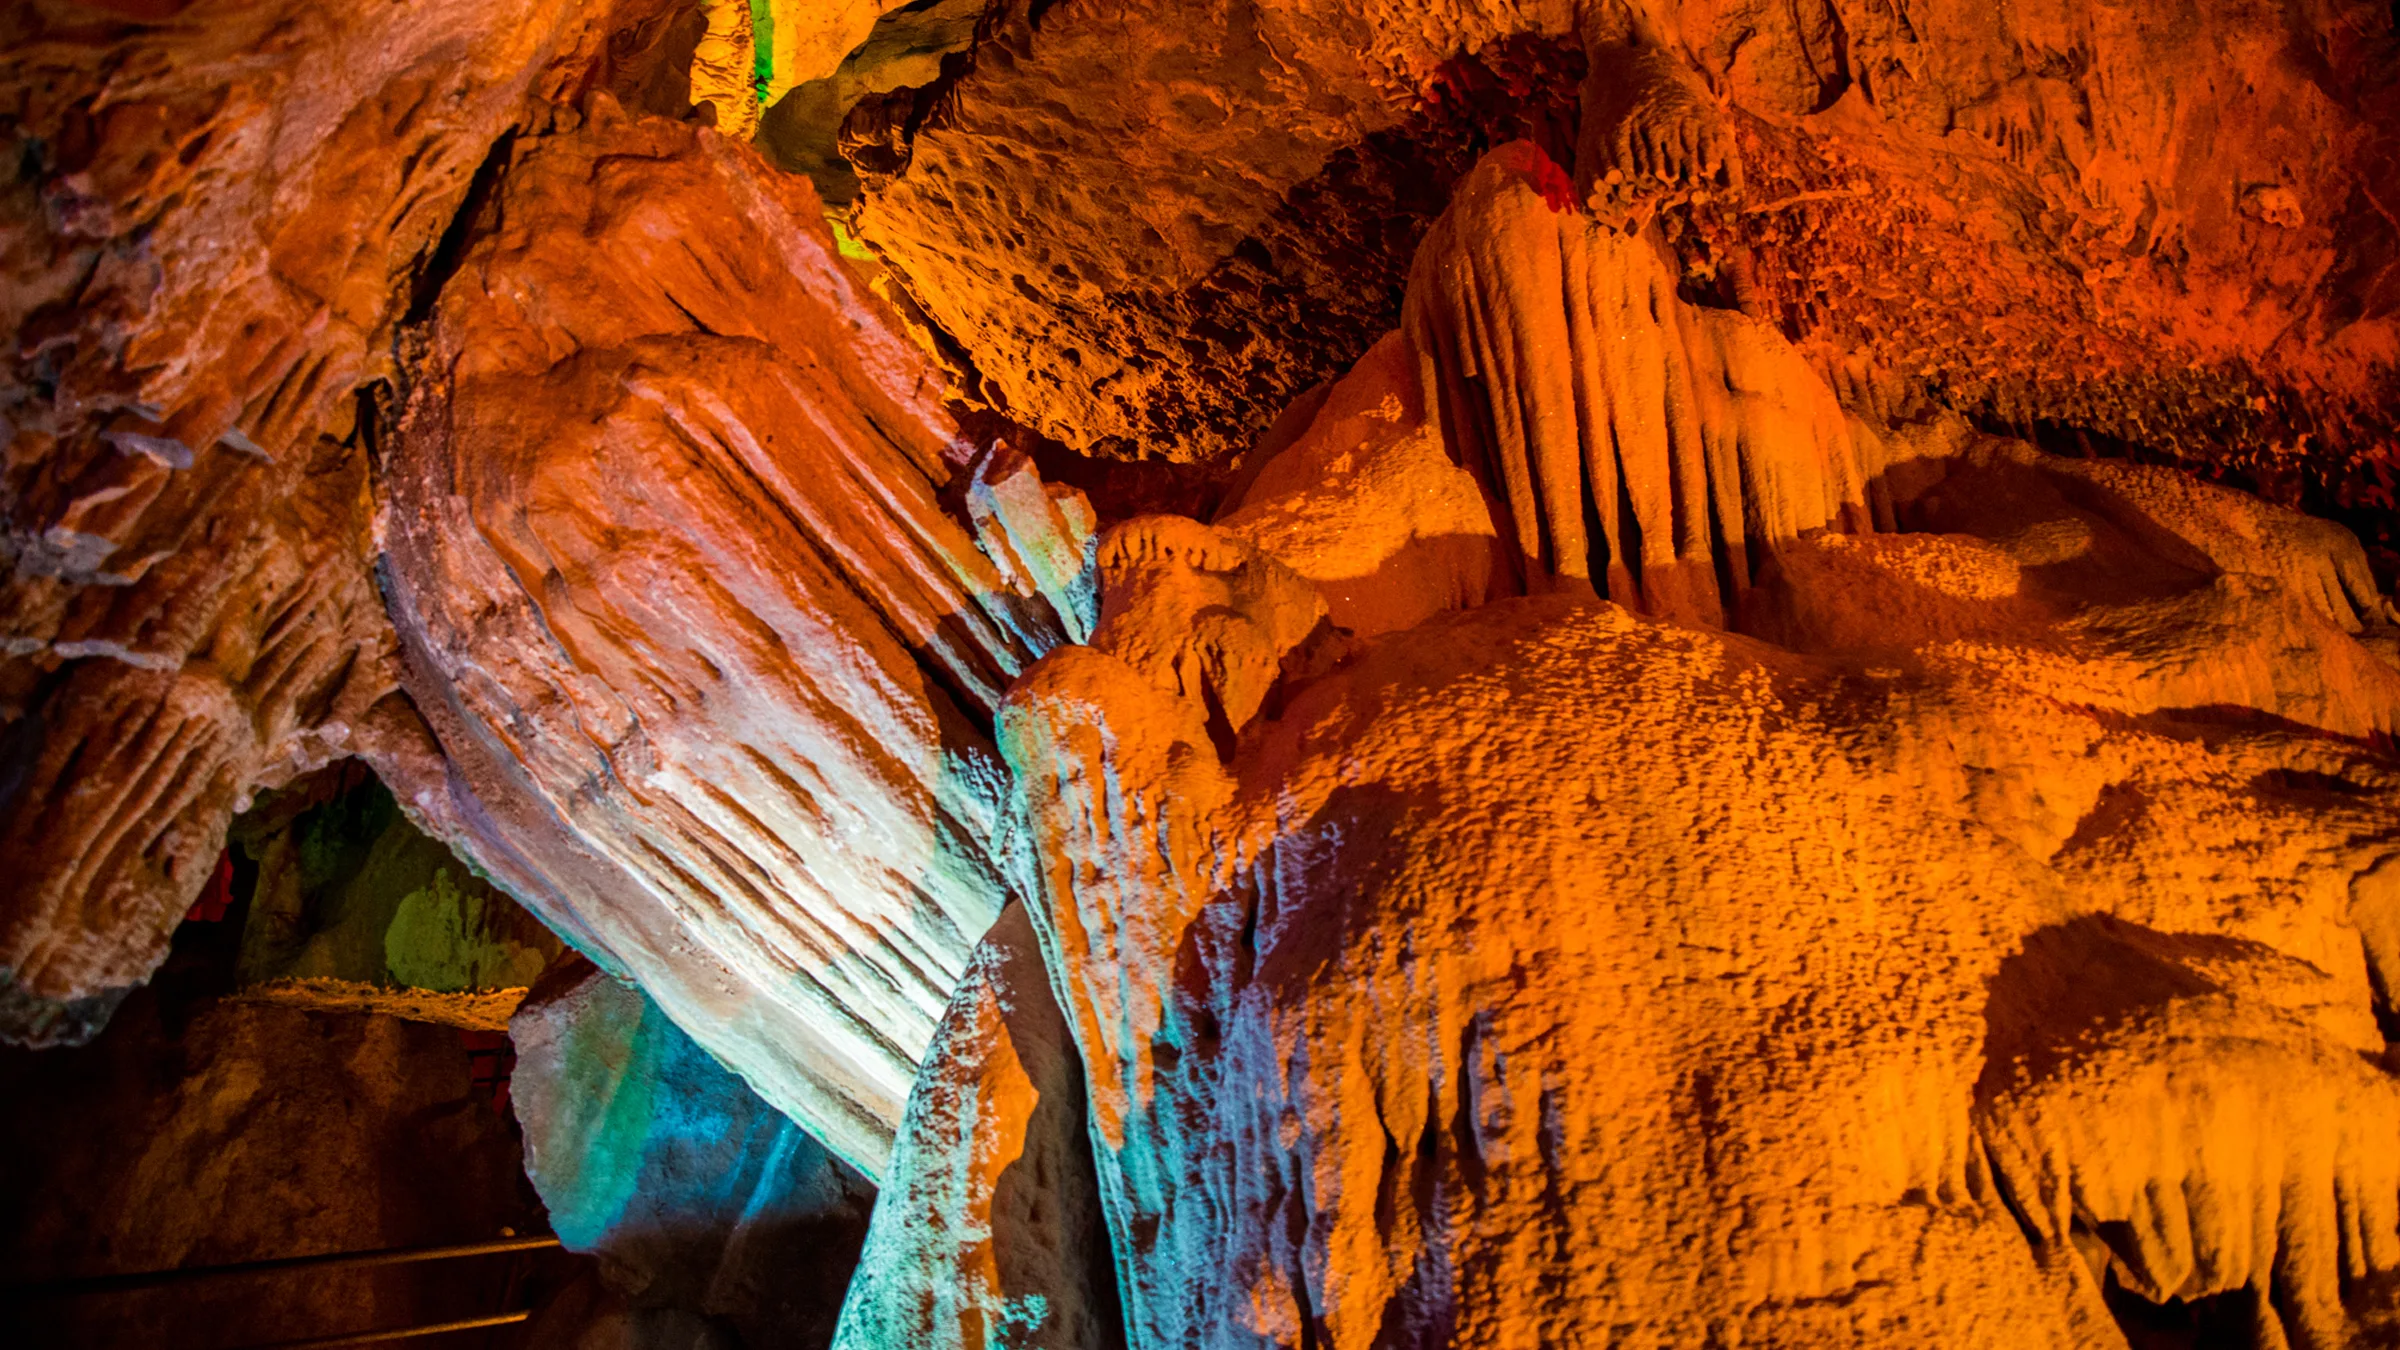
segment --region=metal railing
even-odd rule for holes
[[[546,1235],[503,1238],[473,1243],[394,1248],[267,1259],[219,1265],[75,1278],[0,1286],[0,1299],[11,1303],[45,1301],[130,1292],[211,1280],[304,1271],[312,1273],[383,1268],[425,1262],[560,1248],[559,1238]],[[409,1327],[347,1333],[253,1345],[240,1350],[330,1350],[511,1325],[529,1320],[533,1311],[526,1309],[485,1316]]]

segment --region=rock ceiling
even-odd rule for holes
[[[0,16],[0,107],[19,165],[0,210],[6,600],[0,603],[0,1034],[33,1045],[85,1039],[153,968],[252,797],[343,757],[365,759],[410,815],[882,1190],[839,1344],[2114,1346],[2164,1316],[2265,1346],[2400,1345],[2400,780],[2393,427],[2400,408],[2400,18],[2387,5],[1533,2],[450,3],[25,0]]]

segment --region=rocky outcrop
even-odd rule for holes
[[[1220,528],[1257,546],[1317,585],[1333,623],[1362,637],[1402,630],[1446,610],[1472,606],[1512,588],[1519,574],[1496,534],[1494,501],[1482,482],[1454,461],[1437,422],[1426,413],[1420,358],[1404,334],[1382,338],[1343,379],[1297,401],[1254,453],[1214,520]]]
[[[439,278],[440,242],[493,144],[543,103],[609,78],[608,33],[643,14],[545,2],[413,9],[404,25],[372,6],[216,3],[109,9],[60,2],[15,5],[0,22],[0,118],[21,168],[0,206],[0,254],[9,278],[0,309],[13,338],[0,378],[9,457],[0,478],[0,714],[8,724],[0,851],[22,870],[0,917],[0,1035],[36,1043],[83,1038],[163,956],[168,932],[217,862],[229,820],[251,792],[408,729],[368,560],[367,459],[359,387],[390,374],[393,326]]]
[[[762,112],[755,144],[781,169],[806,174],[828,206],[841,212],[856,197],[859,182],[840,152],[841,130],[852,110],[863,102],[934,84],[940,79],[944,63],[969,49],[988,6],[981,0],[936,0],[902,6],[885,14],[866,37],[825,73],[797,84]]]
[[[2058,925],[2109,917],[2329,971],[2317,995],[2348,1045],[2376,1033],[2349,888],[2399,823],[2388,756],[2199,715],[2132,726],[2065,702],[2040,668],[2002,662],[1948,675],[1846,666],[1555,597],[1498,602],[1385,638],[1333,673],[1286,683],[1280,715],[1235,722],[1230,752],[1210,700],[1112,652],[1110,627],[1030,671],[1002,713],[1002,746],[1026,783],[1044,877],[1036,908],[1088,1067],[1099,1165],[1136,1338],[1155,1343],[1575,1344],[1634,1329],[1665,1344],[1717,1337],[1791,1344],[2112,1345],[2100,1281],[2052,1227],[2021,1228],[2011,1209],[2042,1185],[2023,1146],[2000,1152],[1973,1108],[1993,1044],[1991,985],[2023,946]],[[2190,1245],[2316,1261],[2301,1285],[2265,1278],[2269,1257],[2210,1256],[2295,1330],[2353,1316],[2316,1234],[2387,1222],[2393,1203],[2363,1146],[2324,1133],[2299,1106],[2257,1141],[2290,1157],[2292,1228],[2203,1217]],[[1258,564],[1192,545],[1161,563],[1107,574],[1110,607],[1162,606],[1149,627],[1170,629],[1200,581]],[[2033,1130],[2107,1130],[2131,1108],[2103,1095],[2024,1097]],[[2299,1059],[2223,1057],[2243,1093],[2278,1093],[2298,1064],[2342,1061],[2302,1046]],[[2187,1036],[2242,1038],[2245,1017],[2278,1015],[2237,983]],[[2399,1233],[2343,1245],[2354,1277],[2382,1271]],[[2128,1167],[2202,1168],[2188,1130]],[[1292,627],[1261,620],[1251,662],[1273,666]],[[2174,1111],[2200,1111],[2210,1089],[2182,1078],[2161,1089]]]
[[[1557,164],[1513,146],[1473,173],[1420,254],[1409,328],[1302,405],[1214,529],[1169,516],[1122,523],[1102,539],[1100,624],[1026,673],[1001,709],[999,744],[1020,782],[1041,882],[1029,905],[1088,1073],[1095,1155],[1133,1341],[1160,1344],[1457,1344],[2118,1345],[2112,1308],[2234,1298],[2261,1344],[2369,1344],[2390,1330],[2400,1191],[2375,1143],[2400,1125],[2378,1017],[2388,1017],[2389,841],[2400,828],[2395,614],[2345,531],[2160,468],[2055,460],[1945,419],[1863,422],[1772,329],[1679,299],[1653,245],[1583,214]],[[1431,540],[1513,544],[1500,555],[1429,551]],[[1417,355],[1420,399],[1394,373]],[[1396,584],[1359,591],[1392,558]]]
[[[914,1089],[834,1345],[849,1350],[905,1345],[923,1350],[998,1350],[1002,1347],[1093,1350],[1125,1344],[1084,1114],[1082,1067],[1073,1038],[1055,1003],[1030,920],[1021,905],[1010,905],[981,944],[926,1056],[926,1067]]]
[[[686,1343],[754,1346],[825,1346],[873,1199],[873,1188],[687,1037],[640,992],[581,962],[548,978],[509,1025],[517,1055],[510,1099],[524,1137],[526,1169],[563,1244],[599,1257],[603,1281],[624,1307],[613,1318],[638,1332],[627,1344],[664,1346],[678,1343],[664,1331],[688,1326]],[[586,1322],[586,1336],[613,1316],[605,1313]]]
[[[1656,236],[1634,236],[1572,207],[1566,172],[1529,141],[1498,149],[1461,182],[1453,204],[1428,234],[1411,274],[1405,330],[1425,369],[1424,385],[1449,445],[1495,496],[1517,591],[1590,590],[1641,611],[1722,626],[1772,549],[1807,532],[1870,529],[1869,484],[1880,469],[1874,439],[1855,436],[1833,392],[1779,332],[1735,311],[1690,305],[1678,297],[1675,273]]]
[[[1667,207],[1677,283],[1750,309],[1806,349],[1848,352],[1933,403],[2012,427],[2046,420],[2063,439],[2147,446],[2242,470],[2289,491],[2314,472],[2358,509],[2377,502],[2375,418],[2396,360],[2394,239],[2376,195],[2394,160],[2388,68],[2396,37],[2387,6],[2344,0],[2293,28],[2233,6],[2143,13],[1945,3],[1907,12],[1837,2],[1722,6],[1525,3],[1231,6],[1192,0],[1141,9],[1067,1],[1007,5],[967,71],[880,124],[858,229],[904,277],[1014,415],[1073,446],[1207,460],[1242,450],[1299,391],[1347,366],[1398,319],[1408,256],[1480,149],[1528,133],[1587,184],[1617,168],[1636,203]],[[2306,466],[2279,449],[2305,431],[2329,450]],[[1638,21],[1579,22],[1578,11],[1640,11]],[[1588,68],[1602,98],[1573,97]]]
[[[1074,575],[1092,522],[1016,465],[983,466],[943,409],[936,375],[842,263],[806,182],[772,173],[754,151],[694,125],[622,119],[603,100],[577,134],[521,143],[433,318],[424,376],[387,462],[384,571],[409,658],[408,686],[448,756],[441,774],[400,785],[403,797],[506,887],[615,971],[635,978],[675,1022],[858,1168],[879,1174],[914,1069],[974,945],[1007,897],[999,803],[1005,776],[980,727],[1018,669],[1078,628]]]

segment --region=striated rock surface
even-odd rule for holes
[[[676,1023],[855,1166],[878,1175],[916,1065],[974,945],[1006,899],[999,801],[1005,774],[980,728],[1015,672],[1078,629],[1068,567],[1092,525],[1020,468],[974,475],[931,368],[842,264],[806,181],[774,174],[752,150],[691,124],[623,120],[602,100],[578,134],[521,143],[433,318],[425,373],[387,464],[383,567],[409,659],[408,686],[448,755],[446,772],[407,784],[402,795],[501,883],[613,970],[636,979]]]
[[[1349,364],[1398,319],[1408,256],[1482,148],[1528,133],[1586,183],[1614,168],[1672,189],[1628,194],[1670,229],[1678,282],[1769,321],[1806,349],[1852,355],[1907,396],[2001,424],[2174,453],[2361,510],[2386,501],[2381,436],[2395,359],[2396,242],[2377,195],[2394,162],[2394,16],[2366,0],[2310,6],[2303,19],[2232,4],[2152,10],[1947,3],[1901,11],[1850,4],[1295,3],[1238,7],[1200,0],[1142,7],[1062,0],[1005,5],[966,72],[858,128],[866,195],[858,224],[1016,415],[1068,444],[1126,454],[1211,460],[1240,450],[1301,390]]]
[[[1053,997],[1031,921],[1021,905],[1010,905],[981,944],[925,1057],[833,1344],[846,1350],[1043,1347],[1049,1350],[1093,1350],[1125,1344],[1086,1127],[1082,1068],[1074,1041]]]
[[[1678,297],[1675,271],[1654,236],[1633,237],[1570,206],[1565,171],[1529,142],[1498,149],[1461,182],[1451,207],[1429,232],[1411,274],[1405,330],[1418,353],[1446,441],[1496,497],[1517,591],[1591,590],[1642,611],[1720,626],[1774,546],[1820,529],[1868,530],[1870,478],[1880,469],[1874,440],[1856,437],[1832,391],[1778,331],[1734,311],[1690,305]]]
[[[1678,299],[1652,240],[1611,231],[1541,186],[1570,179],[1530,147],[1507,147],[1472,174],[1420,253],[1406,330],[1295,411],[1215,528],[1165,516],[1119,524],[1101,542],[1102,613],[1090,639],[1038,662],[1002,706],[999,742],[1018,778],[1041,881],[1030,907],[1087,1071],[1097,1168],[1133,1342],[1174,1345],[2123,1345],[2119,1321],[2215,1299],[2259,1345],[2379,1345],[2400,1329],[2400,1178],[2388,1163],[2400,1105],[2385,1053],[2400,797],[2395,613],[2346,531],[2161,468],[2055,460],[1941,417],[1898,425],[1857,419],[1778,333]],[[1508,544],[1495,567],[1422,551],[1426,536]],[[1362,602],[1354,562],[1420,556]],[[1420,402],[1393,369],[1416,355]]]
[[[607,36],[646,11],[531,2],[417,7],[403,24],[372,5],[198,3],[104,8],[36,0],[0,16],[0,121],[19,167],[0,203],[0,313],[14,339],[0,367],[0,421],[9,447],[0,474],[0,718],[8,724],[0,797],[0,853],[21,869],[0,919],[0,1035],[35,1043],[83,1038],[164,955],[167,933],[217,862],[228,821],[249,794],[408,728],[368,560],[367,456],[357,428],[360,386],[390,373],[393,326],[437,278],[439,243],[492,145],[542,103],[612,77]]]
[[[693,1343],[760,1347],[826,1345],[873,1197],[873,1188],[687,1037],[640,992],[583,963],[548,978],[509,1023],[517,1057],[510,1098],[525,1139],[526,1169],[564,1245],[599,1256],[604,1284],[623,1306],[586,1324],[583,1345],[619,1324],[637,1345],[673,1345],[669,1330],[689,1326]]]

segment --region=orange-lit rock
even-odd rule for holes
[[[1841,412],[1824,380],[1770,329],[1678,301],[1648,247],[1519,186],[1530,162],[1513,146],[1471,176],[1419,255],[1411,328],[1302,410],[1308,428],[1263,466],[1216,528],[1160,517],[1120,524],[1101,541],[1102,617],[1090,640],[1037,663],[1002,706],[999,742],[1021,782],[1042,885],[1031,907],[1087,1068],[1098,1169],[1136,1341],[1170,1344],[2122,1345],[2109,1301],[2247,1298],[2261,1345],[2379,1344],[2400,1329],[2399,1088],[2382,1057],[2399,902],[2396,617],[2345,531],[2163,469],[2053,460],[1943,421],[1873,426]],[[1358,604],[1331,558],[1398,555],[1411,508],[1357,484],[1431,417],[1395,394],[1381,419],[1360,412],[1413,347],[1452,458],[1480,477],[1537,598],[1419,603],[1396,632]],[[1672,543],[1647,557],[1586,526],[1594,497],[1620,503],[1628,539]],[[1598,577],[1663,623],[1552,579]],[[1681,566],[1697,580],[1662,600],[1657,574]],[[1341,594],[1365,641],[1324,617]],[[1785,645],[1715,631],[1721,615]]]
[[[384,573],[409,660],[408,686],[448,756],[440,776],[402,784],[402,795],[519,897],[637,981],[679,1026],[863,1171],[879,1174],[913,1071],[973,947],[1008,895],[999,810],[1006,775],[979,728],[1018,669],[1080,629],[1070,585],[1091,522],[1031,481],[1005,472],[976,488],[986,539],[938,499],[946,487],[968,492],[970,447],[944,413],[934,372],[841,262],[806,181],[774,173],[752,149],[690,124],[627,120],[602,99],[579,133],[519,143],[486,220],[434,314],[425,373],[387,464]]]
[[[197,3],[118,11],[41,0],[0,16],[0,117],[22,166],[0,204],[0,312],[14,338],[0,366],[0,411],[9,445],[0,484],[6,575],[0,577],[0,700],[11,738],[0,842],[17,880],[0,913],[0,1035],[37,1042],[82,1037],[163,957],[167,935],[216,863],[230,817],[251,791],[380,741],[409,744],[411,718],[396,701],[389,632],[371,574],[361,386],[392,374],[392,334],[418,287],[439,279],[438,244],[495,139],[608,71],[605,39],[644,12],[540,2],[414,7],[405,21],[368,5]]]
[[[1453,204],[1429,232],[1411,275],[1405,319],[1443,429],[1460,460],[1493,488],[1517,590],[1587,589],[1647,612],[1721,624],[1773,547],[1819,528],[1866,529],[1872,460],[1827,384],[1777,330],[1735,311],[1687,304],[1656,236],[1633,236],[1571,207],[1565,171],[1528,141],[1498,149],[1461,181]]]
[[[1010,905],[980,945],[927,1054],[926,1070],[915,1087],[834,1344],[844,1350],[874,1350],[897,1345],[939,1350],[1032,1346],[1093,1350],[1125,1344],[1090,1153],[1077,1048],[1054,1001],[1030,920],[1020,905]]]
[[[2393,225],[2395,16],[2368,0],[2190,7],[1565,0],[1100,4],[921,5],[854,51],[884,3],[262,9],[38,0],[1,18],[0,108],[24,168],[0,197],[8,441],[0,753],[0,1031],[38,1041],[82,1034],[147,967],[247,793],[343,753],[369,759],[413,815],[831,1150],[888,1183],[840,1337],[848,1345],[2126,1347],[2175,1318],[2270,1350],[2399,1344],[2400,616],[2388,595],[2400,235]],[[839,243],[797,162],[839,144],[861,190]],[[580,1089],[551,1094],[551,1182],[601,1150]],[[754,130],[758,98],[817,73],[806,146]]]
[[[2288,1226],[2206,1215],[2184,1240],[2209,1252],[2241,1284],[2335,1232],[2361,1235],[2292,1284],[2258,1284],[2294,1331],[2343,1314],[2341,1268],[2363,1278],[2400,1256],[2375,1114],[2327,1134],[2325,1110],[2381,1111],[2383,1069],[2341,1069],[2342,1046],[2374,1040],[2371,989],[2349,894],[2400,822],[2387,756],[2204,717],[2127,722],[2066,704],[2038,683],[1858,667],[1650,622],[1584,600],[1507,600],[1382,639],[1344,669],[1296,687],[1222,759],[1209,708],[1099,648],[1068,648],[1035,667],[1004,709],[1002,745],[1027,783],[1045,877],[1040,906],[1088,1065],[1099,1154],[1137,1338],[1571,1345],[1633,1330],[1646,1343],[2113,1345],[2095,1272],[2057,1232],[2022,1232],[2008,1205],[2037,1180],[1979,1124],[1997,977],[2037,934],[2110,916],[2324,971],[2331,1048],[2222,1057],[2229,1091],[2274,1095],[2309,1063],[2315,1097],[2255,1138],[2280,1153]],[[2026,1099],[2034,1131],[2106,1132],[2129,1106],[2109,1089]],[[2122,1166],[2200,1170],[2193,1125]],[[2213,1089],[2187,1076],[2168,1081],[2154,1108],[2191,1115]],[[1112,571],[1110,605],[1184,607],[1185,590],[1160,584],[1120,600]],[[2246,1023],[2203,1006],[2192,1035],[2242,1039]],[[2235,985],[2221,1006],[2272,1019],[2277,1006]]]
[[[1593,119],[1588,170],[1680,168],[1689,139],[1706,178],[1745,180],[1675,218],[1678,273],[1697,288],[1731,290],[1796,340],[1858,355],[1937,402],[2000,422],[2053,424],[2288,478],[2319,472],[2368,505],[2400,314],[2400,242],[2376,201],[2395,164],[2392,15],[2371,0],[2331,0],[2292,25],[2237,5],[2152,9],[1942,3],[1901,10],[1681,0],[1644,5],[1538,0],[1227,6],[1193,0],[1144,7],[1011,2],[971,70],[923,97],[877,146],[859,225],[1019,417],[1068,443],[1176,458],[1220,458],[1240,448],[1301,390],[1347,366],[1397,320],[1408,256],[1480,146],[1531,133],[1571,172],[1581,125],[1575,95],[1587,65],[1625,98]],[[2304,431],[2330,446],[2319,464],[2292,463],[2287,448]],[[1647,11],[1637,23],[1578,22],[1578,11]],[[1629,28],[1666,36],[1627,49]]]
[[[1437,423],[1426,416],[1417,352],[1402,334],[1392,333],[1319,398],[1302,399],[1287,416],[1298,422],[1288,446],[1265,445],[1215,520],[1226,532],[1245,538],[1318,585],[1333,623],[1364,636],[1404,629],[1445,610],[1480,603],[1515,574],[1497,536],[1492,505],[1481,482],[1452,460]]]

